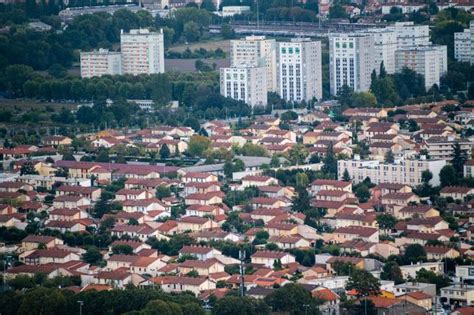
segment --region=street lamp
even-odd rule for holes
[[[6,255],[4,259],[3,266],[3,291],[5,292],[7,288],[7,282],[6,275],[8,267],[9,261],[10,256]]]
[[[77,301],[79,305],[79,315],[82,315],[82,308],[84,304],[85,303],[81,300],[80,300],[78,301]]]
[[[307,315],[307,311],[310,306],[309,304],[303,304],[303,307],[305,311],[304,310],[305,315]]]

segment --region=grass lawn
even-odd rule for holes
[[[221,48],[227,55],[230,51],[230,41],[228,40],[218,40],[214,41],[210,40],[212,41],[204,41],[195,43],[183,44],[179,44],[175,46],[170,47],[168,51],[182,52],[186,50],[186,48],[188,48],[192,51],[197,50],[195,49],[203,48],[207,50],[216,50],[217,48]]]

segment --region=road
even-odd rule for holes
[[[343,33],[372,28],[377,27],[383,27],[383,24],[363,23],[353,23],[341,22],[337,23],[324,21],[321,24],[317,23],[296,22],[298,23],[288,22],[260,22],[257,28],[256,22],[238,21],[234,21],[231,25],[237,35],[257,35],[280,36],[289,36],[293,37],[297,36],[322,37],[326,37],[331,33],[341,32]],[[211,33],[216,33],[220,32],[220,25],[211,25],[209,28]]]

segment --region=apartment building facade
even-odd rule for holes
[[[472,149],[472,144],[469,140],[457,139],[451,136],[446,137],[434,137],[424,140],[421,148],[427,151],[429,157],[433,159],[443,159],[448,161],[452,160],[452,155],[454,150],[453,145],[457,142],[460,146],[462,151],[466,152],[470,156]]]
[[[267,106],[267,78],[266,80],[267,71],[266,67],[246,66],[241,66],[237,67],[220,68],[220,91],[221,95],[237,100],[243,101],[252,107],[259,106]]]
[[[265,67],[267,72],[266,74],[267,82],[267,90],[275,92],[277,91],[277,72],[276,49],[276,41],[273,39],[268,39],[264,36],[248,36],[244,38],[236,40],[231,40],[231,47],[230,51],[231,59],[231,67],[248,66]]]
[[[425,80],[425,87],[428,91],[435,83],[438,87],[440,84],[440,78],[443,70],[443,66],[440,62],[440,51],[434,47],[424,46],[420,47],[403,48],[396,51],[395,55],[396,59],[395,58],[396,71],[399,72],[405,67],[410,69],[423,76]]]
[[[350,34],[334,34],[329,36],[330,68],[330,85],[332,94],[337,95],[340,90],[345,84],[357,92],[368,91],[371,83],[371,73],[376,67],[375,56],[374,35],[352,33]]]
[[[379,74],[380,64],[383,62],[385,69],[387,73],[391,74],[395,73],[395,52],[398,46],[397,35],[395,31],[387,29],[369,29],[365,34],[373,36],[374,40],[374,51],[375,69]]]
[[[430,159],[430,160],[421,159],[417,160],[401,160],[394,163],[384,163],[377,160],[360,160],[356,159],[352,160],[338,160],[338,176],[341,181],[343,179],[343,175],[346,169],[354,183],[361,183],[365,178],[369,177],[372,183],[378,184],[381,183],[395,183],[413,186],[418,185],[422,183],[422,175],[423,171],[428,170],[432,173],[433,177],[430,183],[433,185],[440,185],[439,171],[446,165],[446,161],[441,159],[437,160]]]
[[[278,43],[277,63],[278,73],[278,90],[281,97],[287,101],[293,101],[298,102],[305,101],[309,101],[315,98],[319,100],[322,98],[322,84],[321,61],[321,42],[317,41],[312,41],[308,38],[293,39],[289,42],[282,42]]]
[[[391,30],[396,33],[397,41],[397,45],[399,49],[416,47],[417,46],[427,46],[431,45],[430,38],[429,29],[429,25],[415,25],[414,22],[396,22],[395,24],[386,28],[387,30]]]
[[[133,75],[165,73],[164,56],[164,40],[162,28],[159,32],[151,32],[146,29],[132,29],[129,33],[125,33],[122,29],[121,35],[122,70],[124,74],[131,74]]]
[[[100,49],[95,51],[87,52],[80,52],[80,65],[81,77],[84,78],[99,77],[105,75],[118,75],[122,73],[121,56],[120,52],[116,52],[110,51],[106,49]]]
[[[454,32],[454,41],[455,59],[460,62],[468,62],[472,64],[474,63],[474,21],[471,21],[469,27],[462,32]]]

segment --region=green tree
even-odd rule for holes
[[[110,157],[107,149],[103,148],[100,148],[98,152],[95,159],[96,162],[106,162],[104,163],[110,162]]]
[[[221,25],[221,34],[224,39],[231,39],[235,38],[235,33],[233,29],[229,24],[225,23]]]
[[[249,143],[245,143],[241,150],[241,154],[245,156],[268,156],[268,153],[264,147],[257,144]]]
[[[379,228],[388,230],[393,229],[398,221],[393,215],[386,213],[382,213],[384,214],[379,214],[376,218]]]
[[[455,168],[451,165],[445,165],[441,170],[439,175],[441,187],[452,186],[456,185],[458,181],[456,172]]]
[[[188,153],[192,156],[202,156],[204,152],[208,150],[211,146],[211,141],[206,137],[198,135],[195,135],[191,137],[191,138],[188,145]]]
[[[345,169],[343,175],[343,180],[347,182],[351,181],[351,178],[349,173],[347,169]]]
[[[327,174],[331,175],[333,178],[337,178],[337,160],[335,156],[332,143],[330,143],[327,148],[325,158],[324,156],[322,171]]]
[[[430,170],[424,170],[421,175],[423,184],[427,186],[428,186],[433,177],[433,175]]]
[[[199,29],[199,25],[195,22],[194,21],[190,21],[185,24],[184,25],[183,34],[188,42],[194,42],[200,39],[201,33]]]
[[[465,162],[468,160],[467,152],[464,150],[462,150],[461,146],[458,141],[456,141],[453,146],[452,158],[451,163],[454,168],[456,172],[458,177],[462,177],[463,175],[463,170]]]
[[[380,292],[380,283],[378,279],[374,277],[371,273],[365,270],[358,269],[354,269],[351,274],[348,280],[346,287],[347,290],[356,290],[357,297],[377,296]]]
[[[212,314],[219,315],[233,315],[254,314],[258,314],[265,315],[270,314],[270,309],[267,304],[260,300],[255,299],[250,297],[246,297],[232,296],[230,295],[218,300],[215,306],[212,311]]]
[[[449,278],[443,274],[444,275],[439,275],[433,272],[434,271],[429,271],[423,268],[417,272],[416,275],[416,279],[418,282],[431,283],[436,285],[437,293],[439,294],[441,288],[449,286],[451,282]]]
[[[32,314],[33,309],[35,314],[62,314],[66,306],[66,299],[59,289],[37,288],[38,289],[26,291],[18,310],[18,314]]]
[[[157,198],[161,199],[169,197],[171,197],[171,191],[169,187],[164,185],[159,185],[156,190],[156,194],[155,194]]]
[[[421,262],[426,261],[426,252],[423,246],[422,246],[418,244],[411,244],[406,247],[405,252],[403,258],[404,260],[407,264]]]
[[[362,183],[358,185],[355,191],[355,194],[356,196],[359,200],[359,202],[363,203],[368,201],[369,200],[371,196],[369,188],[364,184]]]
[[[309,153],[307,149],[301,144],[295,144],[290,150],[288,154],[288,157],[290,161],[293,165],[298,165],[303,164],[306,158],[308,157]]]
[[[117,254],[132,255],[133,253],[133,248],[129,245],[124,244],[120,244],[112,247],[112,250],[113,254]]]
[[[21,275],[21,274],[8,281],[8,285],[14,289],[14,290],[18,290],[34,288],[36,284],[33,278],[27,275]]]
[[[224,174],[226,177],[227,178],[232,178],[232,177],[234,170],[234,166],[232,162],[233,161],[227,160],[226,161],[224,164],[223,169]]]
[[[348,19],[349,17],[344,8],[341,4],[337,3],[333,5],[332,5],[329,10],[329,15],[327,16],[331,19]]]
[[[393,151],[390,149],[385,155],[385,163],[394,163],[395,159]]]
[[[170,150],[167,144],[163,144],[161,147],[159,152],[160,156],[161,159],[164,160],[170,157]]]
[[[298,284],[293,283],[289,283],[280,288],[273,290],[273,292],[264,299],[267,304],[271,307],[273,312],[283,312],[291,314],[304,314],[305,310],[305,305],[311,306],[316,309],[317,305],[317,301],[313,299],[309,291],[308,291],[302,286]]]
[[[86,251],[83,255],[82,258],[84,261],[85,262],[91,264],[98,264],[102,259],[102,255],[99,250],[95,247],[93,246],[89,246]]]
[[[305,188],[309,183],[309,180],[307,174],[303,172],[298,172],[295,177],[296,181],[296,187],[301,187]]]
[[[383,267],[382,269],[381,276],[380,276],[382,280],[390,280],[395,282],[395,284],[399,284],[403,282],[403,276],[400,268],[398,264],[394,261],[388,261]]]
[[[375,107],[377,104],[377,100],[375,96],[375,95],[370,92],[359,92],[357,93],[353,93],[351,103],[351,107],[357,108],[366,107]]]
[[[2,81],[5,83],[7,90],[17,96],[23,96],[23,87],[25,83],[32,78],[33,74],[33,69],[29,66],[18,64],[14,65],[10,65],[5,68],[3,72]]]

